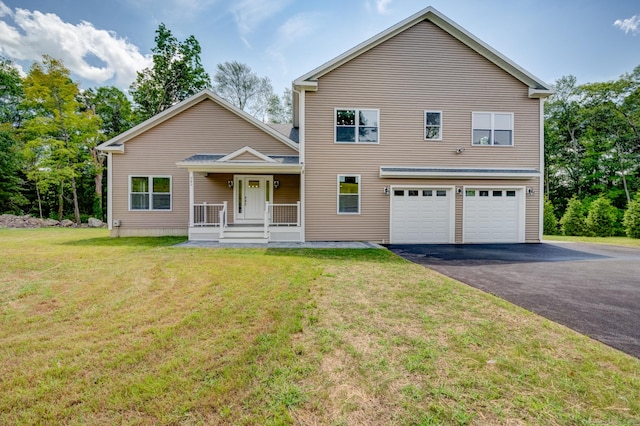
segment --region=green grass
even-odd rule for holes
[[[182,238],[108,238],[104,230],[80,229],[0,230],[0,424],[427,424],[638,424],[640,420],[640,364],[638,360],[510,304],[401,259],[384,250],[189,249],[170,247]]]
[[[640,247],[640,239],[636,239],[625,237],[581,237],[571,236],[549,235],[544,235],[544,241],[554,241],[577,242],[611,245],[633,247]]]

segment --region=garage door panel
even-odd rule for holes
[[[475,243],[506,243],[521,242],[522,231],[524,224],[521,219],[522,190],[508,189],[494,189],[470,188],[465,191],[464,206],[464,242]]]
[[[391,243],[451,243],[451,239],[453,222],[451,218],[451,201],[452,191],[445,189],[415,188],[403,188],[392,191]]]

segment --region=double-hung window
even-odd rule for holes
[[[157,210],[164,211],[171,210],[171,176],[130,176],[130,210]]]
[[[345,109],[339,108],[335,110],[335,143],[378,143],[379,129],[379,110],[375,109]]]
[[[514,118],[513,113],[481,112],[472,112],[472,127],[473,125],[472,145],[479,145],[508,146],[513,145],[513,136]]]
[[[338,175],[338,213],[343,214],[360,214],[360,175]]]
[[[442,140],[442,111],[425,111],[425,140]]]

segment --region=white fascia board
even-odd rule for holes
[[[221,162],[227,162],[231,161],[235,158],[243,154],[248,153],[260,159],[265,162],[272,163],[278,163],[274,159],[248,146],[245,146],[226,156],[216,161]]]
[[[302,171],[302,165],[298,164],[287,165],[268,163],[228,163],[206,162],[183,162],[176,162],[176,167],[186,169],[195,172],[220,173],[271,173],[298,174]]]
[[[106,145],[106,142],[102,144],[97,146],[96,149],[103,152],[124,153],[124,145]]]
[[[539,89],[529,88],[529,92],[528,97],[531,98],[537,98],[539,99],[548,97],[554,94],[554,90],[550,89]]]
[[[428,178],[432,179],[441,178],[462,178],[485,179],[528,179],[535,178],[540,176],[540,172],[530,172],[528,168],[522,172],[513,172],[512,169],[501,171],[498,169],[490,169],[496,171],[488,172],[483,172],[484,169],[476,171],[462,171],[455,169],[448,171],[440,171],[392,170],[394,171],[384,170],[390,168],[401,169],[402,167],[384,166],[380,168],[380,178]]]
[[[301,87],[315,84],[315,89],[309,90],[317,90],[317,79],[363,53],[373,48],[422,21],[428,20],[472,49],[525,84],[531,89],[542,91],[548,91],[550,86],[519,66],[503,55],[448,18],[432,7],[428,7],[378,34],[293,81],[295,85]]]

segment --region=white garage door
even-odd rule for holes
[[[477,188],[466,188],[464,194],[463,238],[465,243],[511,243],[524,242],[524,204],[523,191],[515,189]]]
[[[447,188],[394,188],[391,192],[391,220],[390,235],[391,243],[399,244],[404,243],[453,243],[453,191]]]

